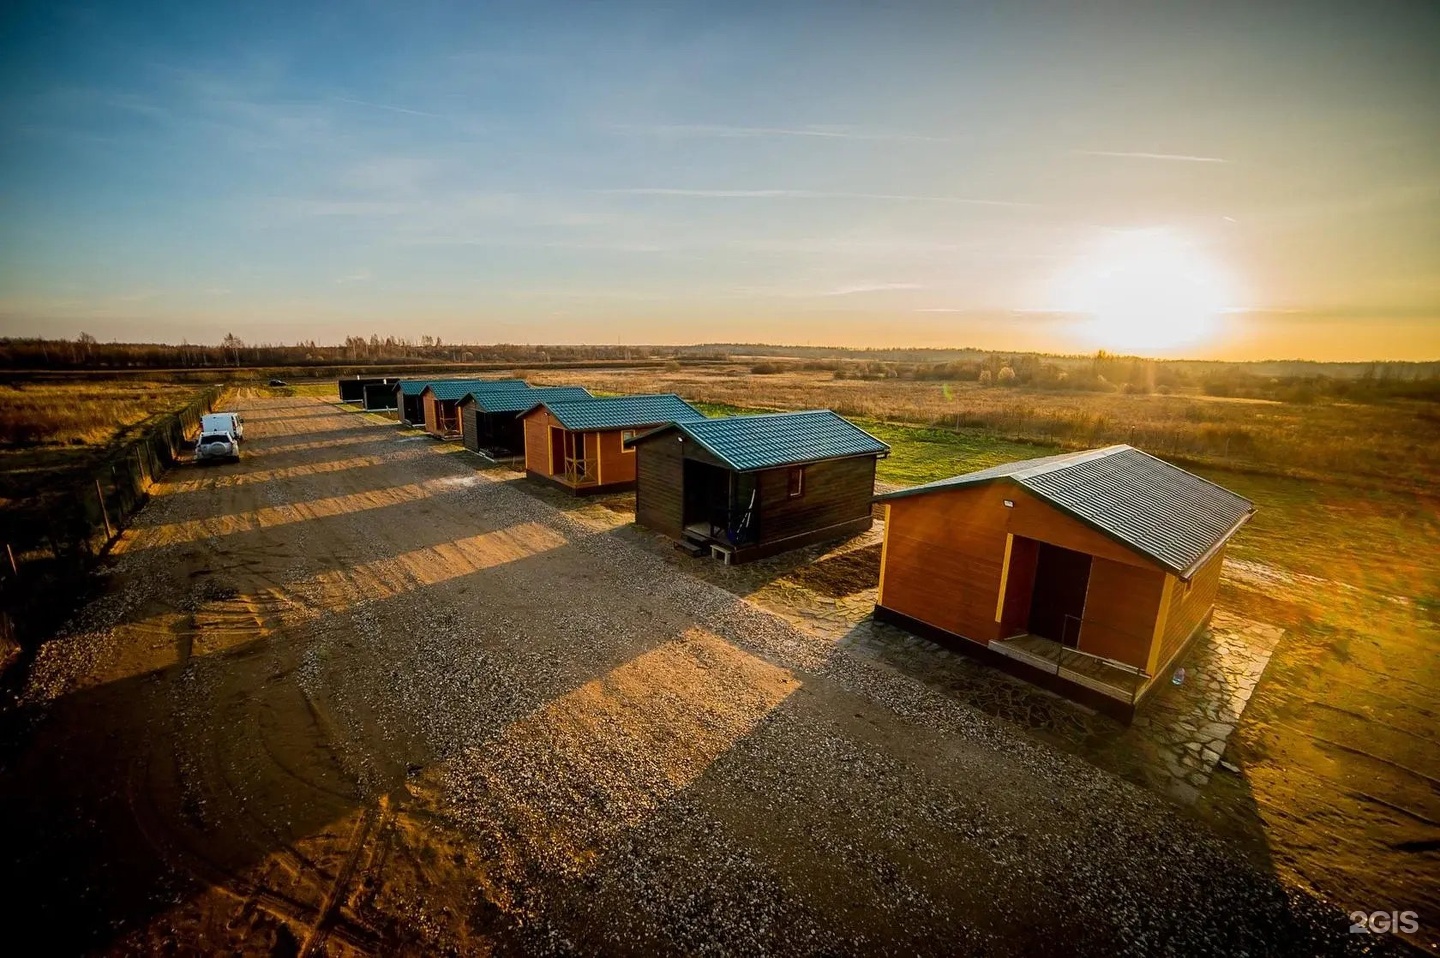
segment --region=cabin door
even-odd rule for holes
[[[1088,587],[1092,560],[1089,555],[1046,543],[1039,543],[1028,625],[1028,631],[1071,647],[1077,646]]]

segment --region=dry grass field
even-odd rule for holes
[[[737,406],[785,409],[829,408],[849,417],[982,432],[988,437],[1074,449],[1125,442],[1162,456],[1247,470],[1325,478],[1354,477],[1370,484],[1436,489],[1440,470],[1440,414],[1431,403],[1398,401],[1379,405],[1328,403],[1299,404],[1202,396],[1051,391],[956,382],[836,379],[829,371],[797,371],[757,376],[739,364],[625,373],[538,373],[536,382],[583,385],[609,392],[675,391],[689,399]]]
[[[11,494],[23,494],[23,484],[35,481],[26,476],[35,472],[84,466],[99,459],[106,449],[131,437],[153,419],[181,407],[199,391],[200,386],[158,382],[137,382],[110,379],[61,382],[13,381],[0,387],[0,474]]]

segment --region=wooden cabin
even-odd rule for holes
[[[1124,444],[1102,449],[1017,462],[882,495],[887,514],[876,616],[933,638],[1127,721],[1141,701],[1162,683],[1211,620],[1226,544],[1253,514],[1253,503],[1212,483]]]
[[[694,555],[714,555],[728,563],[748,561],[816,542],[853,536],[871,528],[876,463],[889,452],[889,446],[829,410],[674,422],[631,440],[638,457],[636,522],[678,540]]]
[[[565,401],[540,402],[523,414],[526,473],[531,477],[548,481],[577,494],[633,489],[636,476],[636,453],[624,441],[669,422],[701,420],[705,416],[675,394],[652,394]]]
[[[388,380],[383,383],[366,385],[362,392],[361,406],[365,411],[384,411],[397,409],[397,392],[394,380]]]
[[[420,396],[425,431],[440,439],[456,438],[460,437],[460,420],[458,406],[462,399],[476,389],[503,391],[527,392],[531,389],[522,379],[504,380],[450,380],[429,382],[421,391]]]
[[[459,403],[461,441],[468,450],[496,458],[506,458],[524,455],[524,423],[520,416],[540,401],[572,401],[593,398],[588,390],[578,386],[534,387],[524,390],[488,385],[470,391]]]
[[[526,386],[523,380],[514,379],[508,380],[450,379],[433,379],[429,380],[400,380],[396,382],[395,391],[400,420],[406,426],[423,426],[425,422],[425,407],[422,397],[424,390],[432,384],[467,383],[472,387],[478,386],[488,382],[502,382],[516,384],[522,387]]]
[[[363,378],[358,376],[353,378],[342,378],[337,381],[340,403],[363,404],[363,393],[366,386],[394,384],[397,380],[393,378]]]
[[[429,383],[442,380],[401,380],[395,386],[400,422],[409,427],[424,423],[424,407],[420,395]]]

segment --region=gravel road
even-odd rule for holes
[[[1352,934],[1341,912],[1281,887],[1264,868],[1163,800],[1049,748],[931,688],[811,635],[675,567],[504,471],[485,471],[465,452],[310,398],[241,399],[248,436],[241,464],[173,470],[116,549],[102,596],[38,656],[19,704],[4,714],[0,809],[14,839],[4,860],[12,919],[49,937],[52,953],[411,954],[1359,954],[1388,950],[1388,938]]]

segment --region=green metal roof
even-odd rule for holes
[[[593,398],[588,390],[579,386],[535,387],[526,389],[502,388],[492,388],[488,386],[471,390],[468,398],[473,398],[479,410],[488,413],[517,413],[529,410],[540,402],[578,401]]]
[[[830,410],[809,411],[716,418],[695,422],[679,422],[657,429],[647,436],[676,428],[736,471],[745,472],[840,458],[889,455],[889,446]]]
[[[1124,444],[1100,449],[1020,461],[877,496],[880,502],[1004,480],[1012,481],[1053,506],[1187,579],[1254,514],[1253,503],[1211,482]]]
[[[592,430],[634,428],[672,422],[704,419],[704,415],[675,394],[648,394],[614,397],[592,398],[574,401],[542,401],[532,404],[528,412],[543,404],[566,430]]]
[[[476,379],[447,379],[410,382],[402,382],[401,387],[403,395],[419,395],[428,387],[432,390],[437,400],[458,400],[475,389],[485,387],[515,390],[526,390],[530,388],[524,380],[518,379],[486,380]]]

